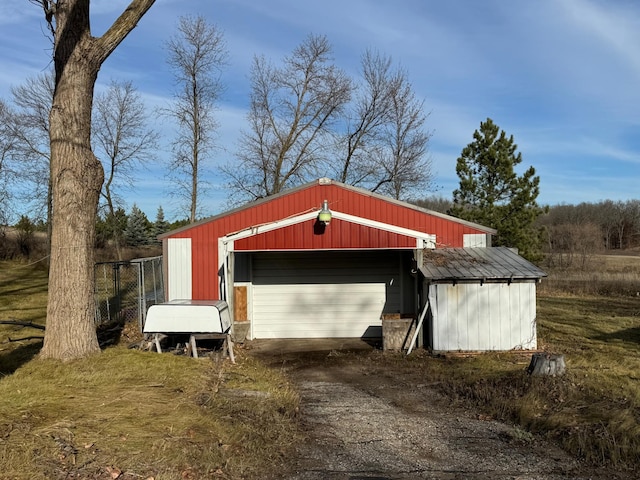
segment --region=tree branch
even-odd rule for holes
[[[100,53],[100,65],[107,58],[133,29],[139,21],[155,2],[155,0],[133,0],[121,15],[117,18],[109,29],[101,37],[96,40],[96,45]]]
[[[11,343],[16,342],[25,341],[29,340],[40,339],[40,340],[44,339],[44,336],[28,336],[30,337],[26,337],[17,339],[13,339],[9,337],[8,336],[7,342]]]
[[[33,328],[36,329],[45,330],[45,326],[33,323],[34,322],[29,322],[13,320],[0,320],[0,324],[5,325],[15,325]]]

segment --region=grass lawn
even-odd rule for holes
[[[119,472],[125,472],[120,478],[261,478],[280,466],[301,436],[296,418],[300,399],[287,378],[239,351],[238,364],[129,350],[124,346],[109,347],[100,356],[64,364],[37,359],[41,340],[8,341],[42,334],[41,330],[0,325],[0,463],[3,477],[19,479],[82,478],[113,478]],[[454,401],[479,407],[489,415],[521,425],[526,440],[531,433],[555,438],[568,450],[596,465],[640,469],[640,298],[635,295],[574,295],[544,290],[538,297],[538,326],[539,348],[566,356],[567,374],[556,378],[529,377],[525,371],[531,354],[497,353],[468,356],[376,355],[374,368],[401,369],[438,385]],[[44,324],[46,301],[46,276],[42,270],[0,261],[0,320],[14,319]],[[352,360],[370,362],[370,357]]]
[[[13,320],[35,323],[39,325],[45,325],[48,280],[46,271],[42,268],[14,262],[0,261],[0,321]],[[0,325],[0,375],[11,373],[22,364],[34,357],[41,348],[42,342],[37,339],[12,343],[8,340],[44,335],[40,329]]]
[[[236,365],[204,359],[131,350],[123,346],[109,347],[98,356],[68,363],[41,360],[36,357],[41,340],[8,341],[42,334],[41,330],[0,324],[0,477],[16,479],[113,478],[195,479],[200,478],[259,478],[282,464],[286,453],[298,437],[297,411],[300,399],[287,380],[278,372],[269,369],[239,351]],[[5,262],[0,264],[0,320],[12,319],[44,324],[46,305],[46,275],[40,270]]]
[[[569,451],[595,465],[606,465],[622,468],[640,468],[640,299],[635,297],[571,296],[546,296],[538,297],[538,326],[539,348],[550,353],[564,354],[568,371],[561,377],[531,377],[525,372],[531,356],[514,353],[492,353],[467,357],[451,356],[440,359],[416,360],[424,363],[425,375],[439,380],[443,392],[461,403],[475,405],[496,418],[512,421],[528,431],[556,439]]]

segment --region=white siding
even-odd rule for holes
[[[487,234],[463,234],[463,247],[468,248],[480,248],[487,247]]]
[[[169,238],[167,245],[168,265],[167,263],[168,283],[167,287],[168,295],[167,301],[179,299],[192,299],[192,265],[191,242],[191,238]]]
[[[535,349],[537,344],[536,331],[536,309],[535,282],[527,283],[493,283],[481,285],[477,283],[467,284],[443,284],[431,285],[429,289],[429,297],[432,307],[432,317],[431,328],[432,348],[437,351],[483,351],[490,350]]]
[[[380,334],[381,318],[382,313],[401,312],[400,252],[332,252],[255,254],[253,261],[253,307],[252,338],[319,338],[360,337]]]
[[[254,289],[254,325],[253,332],[254,338],[323,338],[360,337],[365,336],[370,327],[381,326],[380,318],[385,304],[385,285],[380,283],[367,284],[339,284],[261,286]]]

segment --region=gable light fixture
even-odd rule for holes
[[[328,201],[324,199],[322,206],[322,208],[319,213],[317,218],[319,222],[323,223],[324,225],[328,225],[330,222],[332,218],[332,214],[328,206]]]

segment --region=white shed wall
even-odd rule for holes
[[[429,286],[429,299],[432,308],[431,337],[433,351],[477,351],[522,349],[527,350],[537,348],[536,323],[536,305],[535,282],[528,283],[486,283],[482,285],[478,283],[462,284],[434,284]]]
[[[191,238],[170,238],[167,242],[167,278],[168,282],[167,289],[168,297],[167,301],[179,299],[192,299],[192,261]]]

